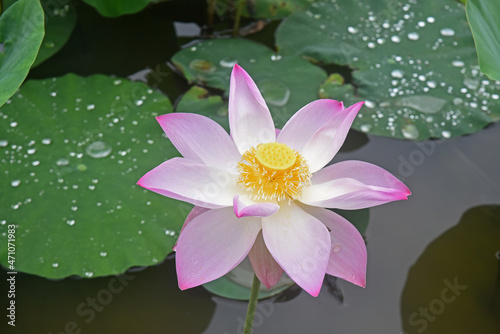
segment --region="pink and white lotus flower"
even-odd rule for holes
[[[248,74],[236,64],[231,74],[229,101],[229,115],[230,135],[216,122],[198,114],[172,113],[156,117],[167,136],[183,157],[170,159],[149,172],[137,182],[140,186],[163,195],[195,205],[185,222],[176,245],[176,264],[179,286],[183,290],[214,280],[226,274],[248,256],[258,278],[268,289],[276,284],[284,272],[313,297],[319,294],[325,274],[336,276],[363,287],[365,283],[367,255],[363,238],[353,225],[337,214],[324,208],[361,209],[408,198],[410,191],[402,182],[380,167],[362,161],[344,161],[325,167],[339,150],[363,102],[344,108],[342,102],[326,99],[316,100],[303,107],[287,122],[281,131],[276,130],[268,108],[256,85]]]

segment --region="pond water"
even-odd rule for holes
[[[398,334],[405,333],[500,333],[500,239],[488,240],[488,235],[498,238],[500,221],[500,124],[494,124],[475,134],[451,139],[414,142],[368,135],[352,130],[343,148],[333,161],[362,160],[381,166],[402,180],[413,191],[410,200],[392,203],[370,209],[369,225],[365,234],[368,252],[367,287],[363,289],[341,280],[334,281],[335,293],[331,293],[325,284],[317,299],[294,287],[283,293],[260,302],[256,314],[254,333],[334,333],[339,334],[362,333]],[[90,279],[70,278],[55,280],[19,273],[16,282],[16,333],[140,333],[225,334],[240,333],[248,304],[211,295],[203,286],[180,292],[177,286],[174,256],[170,255],[166,260],[155,266],[131,269],[123,275]],[[98,18],[91,8],[80,5],[78,26],[66,48],[31,73],[31,78],[43,78],[73,72],[81,74],[102,73],[152,80],[151,71],[170,73],[160,87],[173,100],[189,87],[184,81],[169,70],[165,63],[179,47],[172,24],[173,20],[187,21],[186,17],[177,17],[166,8],[162,12],[168,19],[161,36],[149,36],[144,24],[158,15],[147,11],[133,18],[114,19],[119,27],[137,27],[127,49],[113,50],[113,36],[109,35],[109,44],[104,50],[105,38],[95,45],[89,45],[86,36],[96,37],[112,22]],[[467,222],[476,224],[485,238],[476,237],[474,227],[462,233],[471,237],[462,239],[454,232],[467,211]],[[13,332],[4,319],[0,325],[3,334]],[[1,290],[7,291],[6,282],[2,279]],[[268,42],[273,38],[268,36],[257,37]],[[181,42],[189,42],[189,38],[182,37]],[[96,26],[89,28],[89,21]]]

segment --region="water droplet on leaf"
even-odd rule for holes
[[[415,41],[419,39],[419,34],[416,32],[411,32],[407,34],[408,38],[409,39]]]
[[[397,69],[396,69],[391,72],[391,76],[394,78],[403,78],[403,72],[401,70]]]
[[[111,146],[106,143],[102,141],[97,141],[90,144],[86,147],[86,153],[90,156],[94,158],[102,158],[106,157],[110,154],[112,149]]]

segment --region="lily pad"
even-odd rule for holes
[[[50,0],[43,0],[41,1],[45,14],[46,21],[45,26],[45,35],[43,40],[37,57],[32,67],[35,67],[58,52],[66,43],[69,39],[76,24],[76,12],[74,4],[71,2],[61,2]]]
[[[247,0],[244,9],[242,13],[245,16],[253,18],[281,19],[287,16],[296,11],[299,11],[307,8],[310,3],[315,0],[286,0],[288,1],[280,0]]]
[[[306,104],[318,98],[319,85],[326,79],[326,74],[322,69],[296,56],[284,56],[275,53],[263,45],[245,39],[218,39],[216,40],[204,41],[180,51],[173,56],[172,61],[190,83],[221,89],[227,94],[229,86],[230,74],[234,64],[238,63],[250,74],[255,81],[268,105],[275,122],[276,127],[281,128],[294,113]]]
[[[254,273],[250,262],[247,257],[242,263],[226,275],[218,279],[203,285],[208,291],[218,296],[230,299],[241,300],[249,300]],[[369,209],[353,210],[341,210],[335,209],[334,211],[350,221],[358,230],[361,234],[365,233],[368,226],[369,218]],[[267,298],[279,294],[295,284],[285,273],[280,281],[273,287],[269,289],[261,285],[259,293],[259,299]],[[327,285],[331,283],[326,281]],[[329,286],[329,290],[333,287]]]
[[[475,132],[487,125],[500,119],[500,83],[490,80],[479,71],[474,44],[465,15],[463,5],[455,1],[439,1],[425,0],[407,3],[397,3],[388,0],[378,1],[361,0],[348,2],[315,2],[306,12],[291,14],[279,27],[276,36],[278,48],[284,55],[300,55],[316,62],[346,65],[353,69],[353,82],[321,92],[322,97],[333,97],[351,103],[362,100],[367,101],[354,124],[355,128],[368,133],[401,138],[421,140],[433,137],[447,138]]]
[[[0,107],[13,95],[23,82],[27,75],[31,66],[34,62],[44,35],[44,12],[38,0],[19,0],[7,9],[0,17],[0,43],[3,43],[0,52]]]
[[[179,154],[164,136],[154,117],[172,111],[171,104],[165,96],[150,89],[142,83],[99,75],[85,78],[72,74],[57,78],[27,81],[13,97],[0,110],[0,160],[3,175],[0,179],[0,228],[2,244],[6,244],[8,225],[16,225],[16,270],[51,278],[61,278],[72,275],[92,277],[123,273],[128,267],[151,265],[162,261],[171,250],[185,218],[192,206],[147,191],[136,185],[137,180],[148,171],[162,162]],[[7,266],[7,246],[0,249],[0,262]]]
[[[491,78],[500,81],[500,2],[493,0],[468,0],[466,7],[467,16],[474,38],[481,70]]]
[[[451,333],[461,334],[477,332],[488,334],[500,333],[500,319],[497,314],[500,309],[500,243],[500,206],[481,206],[472,208],[465,213],[458,224],[447,231],[430,244],[409,271],[407,281],[402,294],[401,310],[403,329],[407,334],[426,333],[432,334]]]
[[[149,3],[155,0],[83,0],[88,4],[92,6],[102,15],[108,17],[115,17],[127,14],[132,14],[140,11],[144,9]]]

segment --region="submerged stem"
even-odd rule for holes
[[[207,25],[209,29],[212,29],[213,27],[213,21],[215,10],[216,0],[208,0],[207,15]]]
[[[243,334],[251,334],[252,331],[255,312],[258,301],[259,289],[261,284],[259,280],[255,274],[254,276],[251,292],[247,312],[245,323],[243,331]]]
[[[232,36],[235,37],[237,37],[240,25],[241,14],[245,1],[246,0],[238,0],[237,5],[236,11],[234,24],[233,28],[233,32]]]

